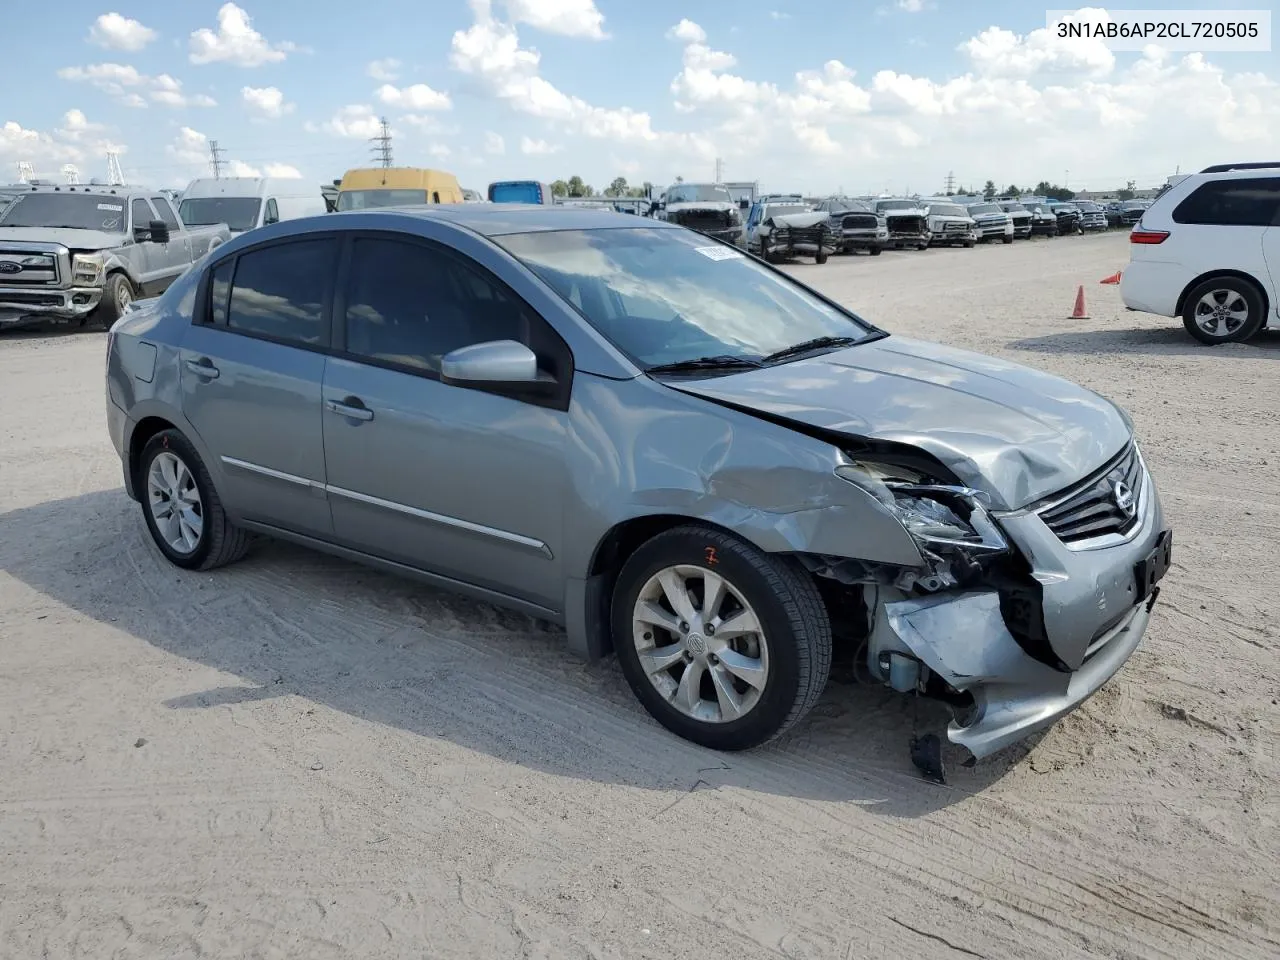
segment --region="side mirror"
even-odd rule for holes
[[[167,244],[170,240],[170,233],[168,225],[162,220],[154,220],[150,222],[148,227],[149,239],[152,243]]]
[[[749,209],[750,205],[749,201],[745,198],[741,198],[738,203],[740,209],[745,210]]]
[[[547,392],[555,386],[554,378],[539,372],[535,353],[523,344],[513,340],[499,340],[474,344],[459,348],[445,355],[441,361],[441,381],[449,385],[479,387],[499,387],[520,392],[540,393]]]

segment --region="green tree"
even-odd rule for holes
[[[551,189],[554,196],[561,197],[569,196],[569,188],[567,183],[563,180],[558,180],[552,181]]]
[[[1136,184],[1134,180],[1128,180],[1124,188],[1116,192],[1119,200],[1132,200],[1135,194]]]
[[[629,188],[625,177],[618,176],[612,181],[609,187],[604,190],[604,195],[612,197],[622,197],[627,196],[629,192]]]
[[[1019,196],[1022,192],[1016,185],[1010,184],[1003,195],[1013,197]]]
[[[997,188],[992,180],[988,180],[984,186],[983,193],[984,198],[989,199],[995,196]]]

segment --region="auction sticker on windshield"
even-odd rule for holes
[[[122,205],[116,205],[105,203],[100,203],[97,206],[98,211],[120,212],[124,209]]]
[[[744,254],[736,249],[724,247],[713,246],[707,247],[694,248],[695,251],[710,259],[718,261],[744,258]]]

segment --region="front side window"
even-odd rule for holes
[[[164,221],[171,231],[176,231],[180,229],[179,222],[175,213],[167,198],[160,196],[151,198],[154,209],[158,212],[160,219]]]
[[[318,345],[328,341],[324,319],[329,277],[334,273],[337,241],[331,238],[288,242],[245,252],[237,258],[228,304],[226,325],[230,328],[290,343]],[[214,269],[214,293],[216,297],[217,273]]]
[[[425,246],[391,239],[356,238],[345,296],[346,349],[349,354],[421,372],[439,373],[441,357],[455,349],[477,343],[509,339],[528,343],[528,323],[523,307],[493,283],[448,255]]]
[[[238,232],[246,231],[256,226],[261,204],[260,198],[240,197],[185,198],[180,205],[180,213],[183,221],[189,225],[206,225],[226,224],[231,231]]]
[[[267,199],[266,209],[264,215],[264,225],[273,224],[279,222],[279,215],[277,201],[273,198]]]
[[[684,231],[655,228],[553,231],[503,236],[495,239],[568,301],[575,292],[585,319],[643,368],[713,356],[729,356],[755,360],[797,344],[822,337],[850,337],[858,340],[879,334],[853,316],[821,300],[778,273],[739,252]]]
[[[112,195],[97,195],[32,192],[18,195],[6,210],[0,200],[0,225],[7,227],[36,227],[81,229],[117,233],[122,233],[126,230],[125,199]]]
[[[145,199],[139,198],[132,201],[131,208],[134,230],[149,230],[149,225],[154,216],[150,206]]]
[[[337,208],[339,211],[372,209],[388,207],[425,204],[429,198],[426,189],[370,189],[341,191],[338,196]]]
[[[1248,179],[1211,181],[1203,184],[1177,206],[1173,213],[1173,221],[1186,224],[1265,227],[1277,222],[1277,217],[1280,213],[1280,178],[1256,178]]]

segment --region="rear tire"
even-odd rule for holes
[[[871,256],[879,256],[882,251],[881,247],[875,246],[877,247],[871,247],[868,251]]]
[[[972,240],[967,240],[962,243],[965,248],[971,248],[975,247],[976,241]]]
[[[816,704],[830,673],[832,641],[828,614],[812,578],[788,558],[772,556],[723,531],[688,524],[659,534],[636,550],[621,569],[612,598],[611,624],[620,667],[641,704],[661,725],[689,741],[717,750],[748,750],[777,736],[802,718]]]
[[[1002,242],[1007,245],[1008,244],[1012,244],[1014,241],[1014,237],[1006,235],[1002,238]]]
[[[175,429],[165,429],[154,435],[146,444],[140,457],[135,487],[139,494],[147,527],[156,545],[170,562],[183,569],[208,570],[242,559],[251,544],[250,534],[230,523],[207,469],[194,448],[181,432]]]
[[[828,254],[824,252],[820,252],[816,254],[815,259],[816,264],[821,265],[826,263],[828,259]]]
[[[1185,296],[1182,316],[1185,329],[1192,337],[1207,345],[1244,342],[1254,336],[1265,322],[1265,305],[1261,290],[1252,282],[1241,278],[1228,276],[1206,280],[1189,291]]]

